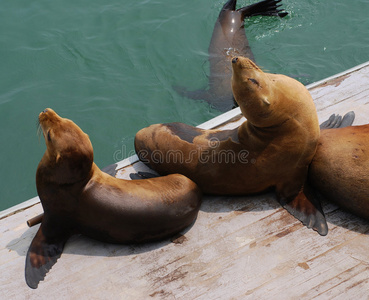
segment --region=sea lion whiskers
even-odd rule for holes
[[[37,117],[36,123],[37,131],[37,135],[39,139],[39,142],[41,138],[41,134],[43,134],[43,133],[39,119]]]

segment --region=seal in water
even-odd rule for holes
[[[44,214],[41,225],[29,248],[26,258],[25,273],[26,282],[32,288],[37,288],[38,284],[45,276],[61,255],[65,243],[72,234],[80,233],[101,241],[113,243],[131,243],[153,241],[170,237],[192,224],[196,218],[201,202],[201,192],[194,182],[182,175],[176,174],[168,176],[142,180],[125,180],[115,178],[101,171],[93,161],[93,149],[89,137],[72,121],[59,116],[51,109],[47,109],[39,114],[39,121],[47,148],[37,168],[36,179],[37,190],[44,210]]]
[[[235,98],[247,120],[238,128],[231,130],[204,130],[180,123],[156,124],[140,130],[135,136],[135,148],[140,160],[162,175],[178,172],[192,179],[206,193],[220,195],[244,195],[262,192],[271,188],[275,188],[280,203],[292,214],[310,228],[311,227],[324,236],[327,232],[327,225],[319,203],[311,203],[306,197],[303,190],[309,165],[315,153],[320,132],[315,105],[307,89],[299,82],[289,77],[282,75],[264,73],[249,58],[237,57],[232,60],[233,71],[232,85]]]
[[[232,95],[231,84],[231,79],[232,71],[230,65],[231,58],[235,56],[242,56],[247,57],[254,61],[254,57],[245,33],[244,24],[245,18],[261,15],[262,16],[274,16],[285,17],[288,13],[283,11],[283,9],[279,9],[281,0],[265,0],[236,10],[236,4],[237,0],[229,0],[224,5],[216,21],[208,50],[210,67],[209,86],[208,90],[187,91],[181,87],[174,87],[178,92],[186,97],[194,99],[205,100],[210,103],[213,107],[221,111],[226,111],[238,106]]]

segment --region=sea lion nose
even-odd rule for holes
[[[49,112],[48,111],[47,107],[46,109],[43,110],[43,113]]]
[[[233,65],[234,64],[238,61],[238,57],[234,57],[232,60]]]

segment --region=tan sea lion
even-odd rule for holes
[[[278,199],[287,210],[309,227],[313,228],[323,235],[327,233],[327,225],[319,204],[312,203],[305,197],[303,189],[310,163],[315,153],[320,132],[316,110],[312,99],[308,91],[301,83],[287,76],[265,73],[250,60],[242,57],[232,59],[233,72],[232,81],[233,94],[247,120],[238,128],[231,130],[204,130],[180,123],[157,124],[140,130],[135,136],[135,149],[140,159],[160,174],[181,173],[195,181],[205,193],[221,195],[244,195],[261,192],[271,188],[275,188]]]
[[[288,13],[281,9],[281,0],[265,0],[243,7],[236,9],[237,0],[229,0],[224,5],[215,23],[210,43],[208,48],[210,72],[209,79],[209,86],[207,90],[202,89],[194,91],[188,91],[180,87],[174,87],[179,93],[189,98],[204,100],[208,102],[215,108],[221,111],[227,111],[238,105],[233,98],[231,87],[231,81],[232,69],[229,64],[233,56],[242,56],[247,57],[254,61],[254,57],[245,33],[244,23],[245,19],[255,16],[268,16],[285,17]]]
[[[346,210],[365,219],[369,219],[369,124],[360,126],[352,126],[343,128],[322,130],[318,145],[317,151],[310,165],[308,178],[311,185],[321,194],[326,198]]]
[[[144,180],[129,180],[117,179],[102,172],[93,161],[93,149],[89,137],[72,121],[59,116],[51,109],[47,109],[39,114],[40,127],[44,136],[47,148],[37,168],[36,179],[37,190],[44,210],[44,214],[41,225],[29,248],[26,258],[25,275],[27,284],[32,288],[37,288],[39,281],[43,279],[52,266],[61,255],[65,243],[70,236],[77,232],[101,241],[113,243],[131,243],[153,241],[169,237],[189,226],[196,218],[201,202],[201,192],[194,182],[182,175],[177,174]]]

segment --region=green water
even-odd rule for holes
[[[39,112],[47,107],[51,107],[64,117],[72,119],[90,136],[94,148],[95,162],[101,167],[132,155],[134,134],[141,128],[153,123],[176,121],[196,125],[220,114],[205,103],[183,98],[172,89],[172,85],[182,85],[192,89],[207,87],[207,50],[215,20],[224,2],[219,0],[148,0],[144,1],[108,0],[52,0],[3,0],[0,6],[0,131],[1,150],[0,211],[36,196],[35,175],[38,163],[46,148],[43,139],[37,136],[36,120]],[[246,32],[258,63],[263,69],[292,76],[307,84],[337,73],[369,60],[369,0],[317,1],[283,0],[284,7],[291,14],[284,19],[255,17],[247,21]],[[251,3],[239,0],[238,7]]]

